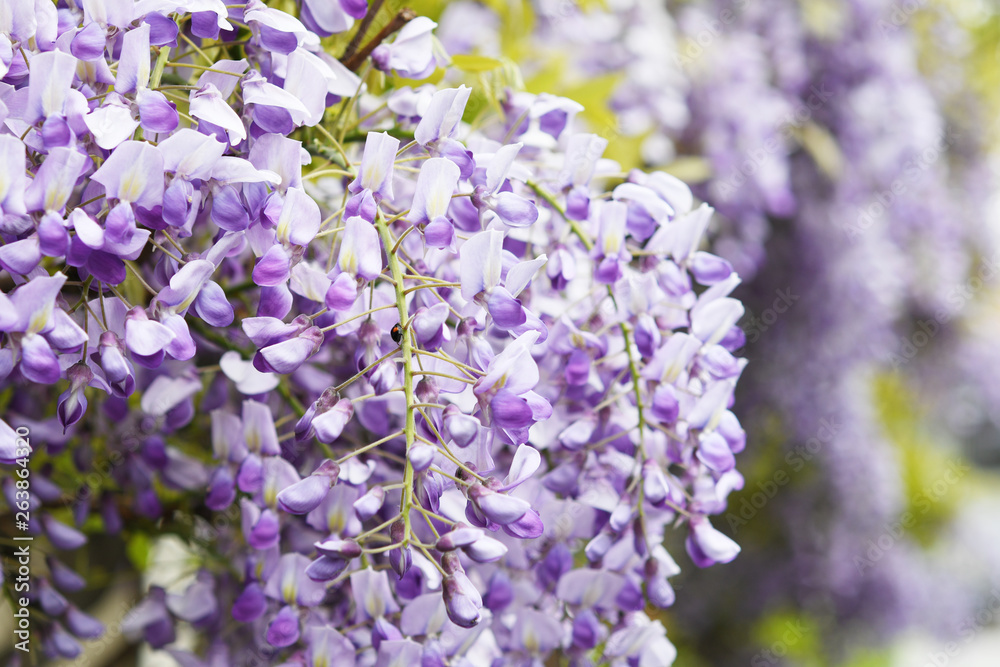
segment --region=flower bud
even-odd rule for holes
[[[389,555],[390,565],[400,578],[409,570],[412,563],[412,550],[407,546],[390,550]],[[392,524],[390,528],[390,537],[393,543],[401,545],[405,537],[405,521],[401,518]]]
[[[455,578],[448,576],[443,580],[443,597],[447,613],[450,620],[460,627],[467,628],[475,627],[481,619],[480,608],[476,606],[474,600],[466,594],[460,583]]]
[[[463,524],[456,524],[455,528],[451,531],[441,536],[437,542],[436,549],[440,551],[452,551],[458,548],[465,547],[483,538],[485,533],[480,529],[470,527]]]
[[[427,469],[431,464],[436,452],[434,447],[421,443],[416,443],[411,446],[407,454],[409,461],[415,472],[421,472]]]
[[[500,541],[485,535],[463,548],[467,556],[474,561],[481,563],[493,562],[498,560],[508,552],[508,548]]]

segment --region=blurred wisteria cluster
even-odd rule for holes
[[[973,639],[989,625],[977,614],[1000,597],[1000,534],[983,536],[982,519],[1000,506],[989,467],[1000,463],[997,227],[991,222],[995,131],[998,20],[984,6],[960,11],[947,2],[749,0],[460,2],[348,0],[0,0],[0,530],[2,602],[0,657],[13,665],[349,666],[826,665],[900,664],[894,642],[910,631]]]
[[[745,0],[662,3],[627,0],[605,4],[533,2],[533,31],[503,30],[481,49],[490,55],[518,54],[528,90],[547,88],[583,99],[599,87],[608,113],[585,116],[591,127],[617,144],[614,156],[679,174],[721,215],[713,246],[749,282],[736,292],[749,311],[742,321],[750,370],[733,407],[750,433],[747,487],[731,499],[724,520],[745,551],[723,576],[680,576],[684,592],[670,618],[696,658],[712,664],[950,664],[962,650],[911,655],[892,650],[892,641],[908,631],[970,642],[987,626],[1000,577],[996,533],[982,534],[982,524],[998,506],[993,467],[1000,444],[997,417],[997,229],[992,199],[997,183],[992,153],[996,130],[997,19],[984,4],[854,0],[846,3]],[[464,44],[467,23],[516,25],[517,10],[501,5],[447,4],[438,33],[447,46]]]

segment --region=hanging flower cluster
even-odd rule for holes
[[[3,190],[0,372],[6,392],[0,463],[17,464],[14,427],[29,426],[33,435],[30,534],[44,535],[55,552],[82,548],[91,533],[117,534],[152,525],[200,544],[199,573],[178,591],[153,587],[127,620],[126,629],[187,664],[521,664],[557,653],[616,664],[669,665],[675,653],[661,623],[645,613],[675,601],[669,580],[680,568],[663,544],[668,527],[684,529],[688,556],[699,568],[734,559],[740,548],[709,522],[743,480],[733,466],[746,438],[730,408],[742,361],[741,303],[728,296],[740,281],[729,263],[703,249],[712,211],[671,175],[628,172],[602,157],[607,140],[573,130],[578,104],[563,98],[509,91],[496,111],[470,113],[470,87],[402,86],[377,95],[367,90],[379,76],[421,79],[447,63],[429,19],[402,12],[362,47],[372,16],[364,2],[303,2],[299,19],[262,3],[93,0],[82,5],[19,4],[0,38]],[[102,628],[59,594],[85,585],[54,555],[32,598],[47,654],[73,658]],[[322,49],[320,37],[349,30],[362,23],[338,61]],[[197,656],[174,645],[179,621],[199,631]],[[216,526],[207,540],[187,530],[197,519]],[[12,479],[2,483],[10,507],[18,501]]]
[[[987,417],[996,401],[995,319],[977,301],[988,303],[995,244],[983,220],[990,183],[982,105],[956,77],[973,46],[943,8],[930,9],[922,20],[903,21],[891,0],[858,0],[819,15],[796,1],[662,3],[627,0],[608,6],[540,1],[531,3],[536,23],[516,36],[535,63],[520,62],[526,73],[559,71],[559,82],[617,80],[607,105],[621,134],[656,126],[643,142],[643,158],[654,165],[677,158],[674,169],[697,160],[704,168],[694,192],[716,207],[724,223],[713,248],[752,281],[743,292],[750,314],[743,322],[756,372],[740,406],[760,436],[784,440],[782,456],[761,462],[768,478],[776,467],[796,474],[782,500],[756,516],[748,530],[761,558],[744,560],[729,572],[732,595],[722,595],[714,582],[684,599],[699,601],[677,612],[707,652],[725,635],[732,646],[730,665],[752,662],[755,643],[770,645],[751,631],[773,620],[774,606],[760,600],[793,601],[808,619],[831,613],[837,622],[819,621],[825,646],[844,645],[857,633],[887,642],[902,628],[919,626],[957,633],[956,620],[980,607],[979,584],[959,584],[945,574],[956,566],[907,534],[874,565],[868,546],[914,504],[907,494],[928,451],[899,453],[915,443],[898,435],[884,404],[888,376],[912,393],[937,444],[971,436],[977,443],[995,427]],[[519,17],[499,6],[459,1],[444,8],[438,34],[453,51],[498,54]],[[743,539],[747,516],[730,509],[728,524]],[[919,46],[921,36],[949,55],[934,60]],[[658,39],[641,39],[655,28]]]

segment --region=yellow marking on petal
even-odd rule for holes
[[[335,511],[330,514],[328,520],[328,530],[332,533],[342,533],[346,525],[346,517],[343,511]]]
[[[341,268],[343,272],[353,275],[357,275],[359,263],[359,256],[351,249],[341,250],[340,260]]]
[[[131,203],[137,201],[146,185],[147,180],[141,170],[136,169],[132,169],[127,171],[121,182],[118,193],[118,199]]]
[[[45,206],[46,210],[54,210],[58,208],[57,204],[68,199],[69,193],[53,184],[46,189]]]
[[[31,334],[40,333],[47,325],[53,310],[52,306],[50,305],[34,312],[30,320],[27,333]]]
[[[446,213],[448,205],[450,204],[451,197],[445,197],[442,191],[436,188],[428,201],[427,211],[428,217],[432,220],[437,217],[442,216]]]
[[[290,238],[291,224],[291,215],[285,213],[286,208],[283,208],[282,212],[279,216],[279,220],[276,229],[276,235],[279,241],[285,244],[289,242]]]
[[[282,596],[285,601],[290,604],[295,602],[296,594],[294,578],[292,575],[286,575],[285,581],[283,581],[282,590]]]
[[[362,180],[362,184],[364,188],[369,190],[374,191],[382,180],[383,176],[382,169],[380,164],[376,164],[369,169],[367,169]]]
[[[536,635],[532,626],[526,624],[523,639],[523,643],[526,650],[532,653],[536,652],[540,648],[540,643],[539,639]]]
[[[380,597],[376,595],[374,590],[370,590],[365,601],[365,606],[366,610],[371,617],[374,618],[384,615],[384,606]]]

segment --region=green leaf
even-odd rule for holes
[[[502,67],[503,63],[499,60],[491,57],[476,55],[468,55],[458,54],[451,57],[454,66],[462,71],[476,73],[490,71]]]
[[[129,539],[125,549],[128,557],[138,571],[144,572],[148,566],[152,547],[152,540],[149,535],[139,532],[133,534]]]

